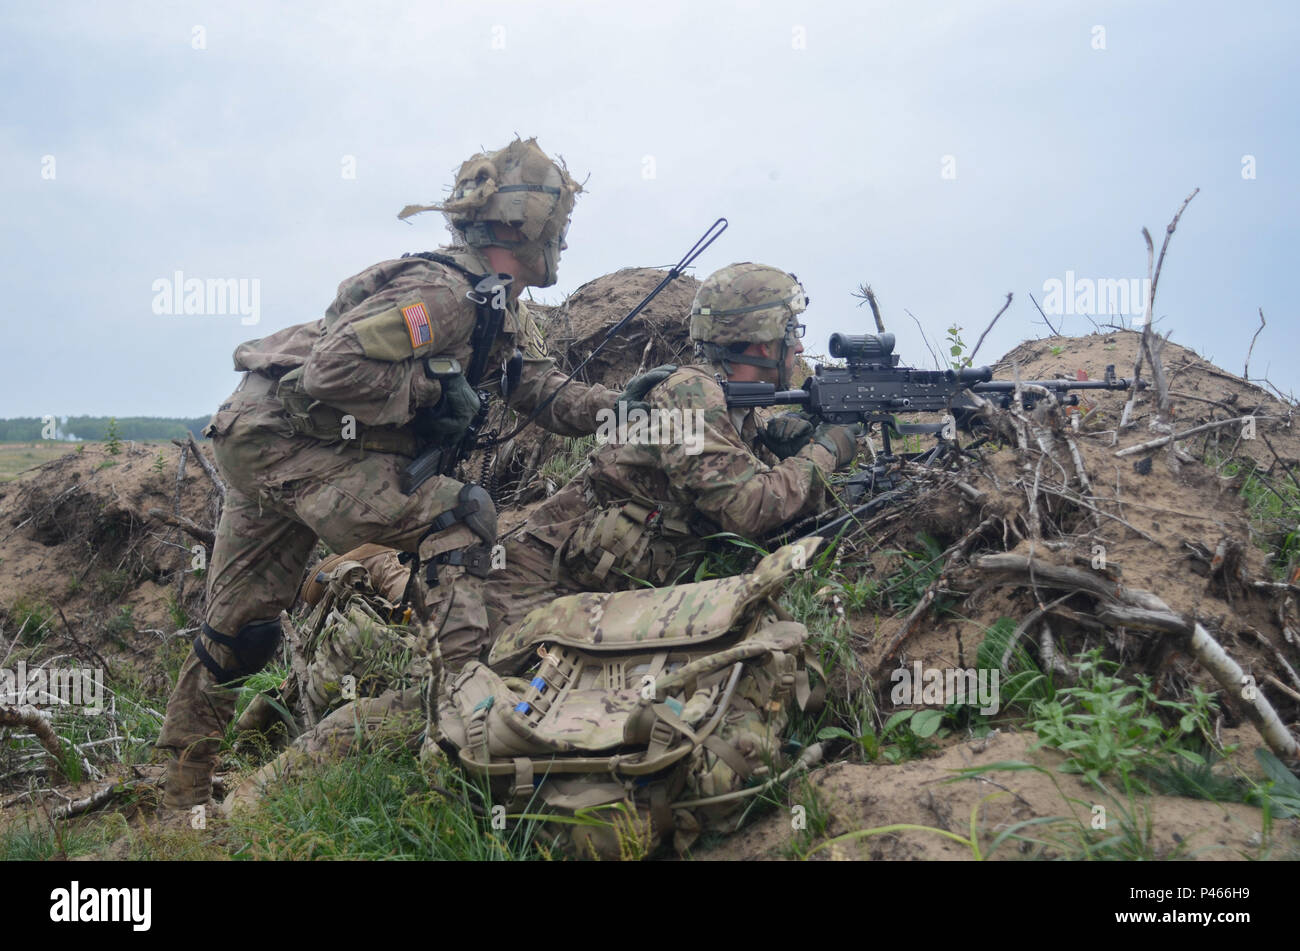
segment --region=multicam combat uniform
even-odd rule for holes
[[[343,282],[323,319],[294,326],[236,348],[234,368],[248,372],[205,429],[228,487],[208,575],[207,626],[229,637],[252,623],[274,619],[292,605],[318,537],[339,552],[370,541],[411,552],[436,515],[456,508],[461,484],[450,478],[434,477],[408,496],[400,490],[400,475],[417,450],[412,423],[417,410],[439,403],[442,386],[427,374],[422,357],[450,357],[468,366],[477,311],[466,295],[473,285],[463,272],[417,255],[380,263]],[[213,678],[193,651],[182,669],[158,744],[193,758],[196,784],[209,769],[219,735],[233,713],[234,693],[212,688]],[[509,405],[528,413],[565,379],[541,350],[541,337],[522,303],[511,303],[488,365],[496,368],[518,348],[525,356],[519,382],[509,391]],[[614,406],[617,395],[603,387],[570,383],[538,417],[539,424],[566,436],[594,432],[597,411]],[[461,598],[459,617],[448,618],[444,630],[447,661],[477,653],[486,628],[480,601]],[[425,554],[466,547],[479,540],[461,524],[426,542]],[[205,637],[208,654],[226,670],[239,669],[242,662],[228,647]],[[444,252],[472,272],[482,271],[472,254],[455,249]]]
[[[645,581],[657,586],[692,579],[694,570],[711,546],[708,537],[723,531],[752,539],[820,509],[827,477],[837,460],[827,448],[815,442],[780,462],[759,441],[759,421],[754,410],[728,409],[713,367],[684,366],[649,393],[646,401],[664,417],[667,412],[693,415],[699,409],[701,425],[688,442],[608,444],[594,451],[587,469],[535,510],[522,525],[503,539],[505,566],[492,570],[483,586],[491,635],[496,637],[535,608],[572,592],[627,589]],[[393,598],[400,578],[394,551],[385,560],[373,555],[367,563],[377,587]]]
[[[555,597],[586,590],[617,590],[648,582],[656,586],[693,579],[693,571],[710,547],[707,537],[724,531],[752,539],[817,510],[825,498],[826,476],[835,470],[836,459],[824,446],[813,442],[789,458],[779,461],[761,444],[755,410],[729,409],[712,367],[684,366],[653,390],[647,399],[653,409],[690,414],[699,409],[702,426],[692,440],[652,444],[647,441],[604,445],[593,454],[588,468],[533,513],[526,522],[505,539],[505,567],[491,572],[484,586],[490,627],[494,636]]]

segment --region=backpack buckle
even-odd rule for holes
[[[533,765],[531,760],[525,757],[518,757],[513,760],[515,770],[513,782],[507,792],[509,803],[508,808],[512,810],[525,807],[532,798],[536,788],[533,782]]]

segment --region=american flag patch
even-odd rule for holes
[[[425,306],[421,301],[417,303],[399,308],[406,322],[413,349],[418,349],[432,341],[431,328]]]

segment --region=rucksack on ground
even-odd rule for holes
[[[806,646],[808,631],[777,606],[776,596],[822,541],[807,539],[767,555],[751,574],[667,588],[567,596],[537,610],[494,644],[487,663],[472,663],[444,682],[437,710],[437,742],[471,774],[489,777],[495,797],[517,821],[534,815],[551,842],[582,857],[641,857],[670,840],[680,854],[708,830],[728,831],[750,795],[791,769],[792,757],[783,749],[792,708],[808,708],[818,700],[809,673],[821,671]]]

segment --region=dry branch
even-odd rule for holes
[[[870,284],[864,284],[859,287],[858,292],[853,295],[860,298],[864,301],[869,304],[877,328],[877,332],[882,334],[886,332],[876,298]]]
[[[1002,315],[1009,307],[1014,296],[1009,291],[1002,307],[995,315],[978,339],[976,345],[965,359],[967,365],[972,364],[975,356],[987,335]]]
[[[1249,376],[1248,369],[1250,360],[1256,340],[1264,328],[1266,323],[1262,311],[1262,307],[1259,308],[1260,325],[1253,335],[1243,369],[1243,379],[1249,381]]]
[[[1150,441],[1125,448],[1114,453],[1115,457],[1123,457],[1137,454],[1147,450],[1157,448],[1171,442],[1180,441],[1190,436],[1212,429],[1218,428],[1232,424],[1242,424],[1251,417],[1237,417],[1229,419],[1213,421],[1193,428],[1177,434],[1166,435]],[[1256,419],[1266,419],[1272,417],[1252,417]]]
[[[61,766],[63,750],[58,737],[53,731],[47,715],[35,707],[26,705],[17,707],[7,706],[0,706],[0,727],[10,727],[21,726],[29,729],[53,759],[53,768],[61,772]]]
[[[1166,632],[1178,638],[1181,648],[1194,657],[1222,687],[1225,694],[1237,700],[1268,746],[1280,757],[1293,759],[1300,755],[1300,746],[1283,724],[1262,691],[1253,687],[1241,668],[1198,621],[1184,618],[1177,614],[1161,599],[1150,592],[1131,588],[1075,568],[1057,565],[1021,555],[998,554],[979,557],[974,562],[975,569],[995,574],[1013,583],[1029,584],[1031,579],[1040,585],[1073,588],[1094,594],[1102,603],[1095,613],[1100,620],[1117,625]]]
[[[192,432],[187,432],[187,444],[191,452],[215,487],[223,501],[226,496],[226,487],[213,465],[206,458],[195,440]],[[178,440],[173,440],[173,444],[184,445]]]
[[[156,508],[152,508],[146,513],[151,517],[173,527],[181,529],[210,548],[215,544],[215,533],[211,530],[201,527],[185,516],[177,514],[173,515]]]

